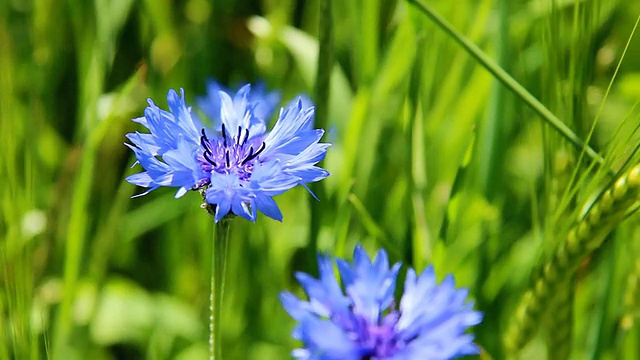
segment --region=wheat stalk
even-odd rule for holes
[[[551,302],[562,287],[571,277],[582,260],[588,256],[604,242],[606,236],[624,219],[627,212],[637,201],[637,197],[640,193],[640,164],[636,166],[620,177],[599,197],[582,218],[577,221],[570,229],[564,242],[560,244],[554,255],[544,266],[541,275],[535,280],[523,296],[507,331],[504,342],[509,358],[513,358],[523,346],[529,342]]]

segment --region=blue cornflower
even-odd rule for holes
[[[215,222],[219,221],[230,213],[255,221],[258,210],[270,217],[282,221],[282,214],[272,197],[280,194],[296,186],[321,180],[330,175],[327,171],[314,165],[324,158],[329,144],[319,142],[324,133],[323,129],[313,129],[314,106],[306,106],[299,100],[282,109],[272,130],[267,133],[265,111],[255,111],[264,106],[262,98],[250,96],[250,85],[245,85],[232,98],[227,92],[219,91],[219,113],[211,119],[213,126],[206,125],[191,113],[191,109],[186,106],[182,89],[180,97],[173,89],[169,91],[167,97],[169,111],[161,110],[150,98],[144,116],[133,120],[148,128],[150,133],[131,133],[126,135],[132,144],[125,144],[135,152],[137,161],[146,171],[129,176],[126,180],[135,185],[150,188],[142,196],[161,186],[178,187],[175,197],[181,197],[189,190],[199,190],[215,216]]]
[[[473,344],[473,335],[465,332],[469,327],[481,323],[482,313],[473,310],[473,302],[466,302],[468,291],[464,289],[456,289],[453,278],[448,275],[441,284],[436,284],[434,269],[430,265],[419,277],[412,268],[407,271],[403,293],[397,308],[394,295],[400,262],[389,267],[388,255],[384,250],[380,250],[372,262],[361,246],[356,246],[352,263],[337,258],[337,265],[342,279],[342,288],[334,275],[334,263],[327,255],[319,255],[319,280],[305,273],[297,273],[296,277],[310,299],[306,302],[286,291],[280,294],[280,299],[287,312],[298,322],[293,331],[293,337],[303,343],[304,347],[293,351],[292,355],[297,359],[332,360],[422,360],[447,359],[479,353],[479,348]]]

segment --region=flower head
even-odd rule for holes
[[[374,260],[370,259],[362,247],[356,246],[352,264],[340,259],[336,259],[342,282],[342,288],[334,275],[334,263],[328,256],[322,255],[318,257],[320,277],[316,279],[305,273],[297,273],[296,277],[309,297],[308,301],[301,300],[289,292],[281,292],[280,299],[287,312],[298,322],[293,331],[293,337],[303,343],[303,348],[294,350],[292,354],[296,359],[323,360],[384,360],[447,359],[479,353],[479,348],[473,344],[473,335],[466,333],[468,328],[481,322],[482,314],[473,310],[473,303],[466,301],[468,293],[466,289],[456,289],[453,278],[449,275],[441,284],[436,284],[434,269],[430,265],[419,277],[412,268],[407,271],[403,294],[397,307],[394,295],[400,263],[389,266],[388,256],[384,250],[380,250]]]
[[[315,165],[324,158],[328,144],[319,142],[324,133],[323,129],[313,129],[314,106],[306,106],[299,100],[282,109],[272,130],[266,131],[266,108],[272,107],[271,100],[265,102],[260,96],[251,96],[251,85],[245,85],[233,97],[224,91],[217,91],[219,103],[211,105],[219,113],[209,114],[213,126],[206,125],[191,113],[191,109],[185,105],[183,90],[180,97],[173,89],[169,91],[167,97],[169,111],[161,110],[150,98],[144,116],[133,120],[149,129],[149,133],[131,133],[126,135],[132,144],[125,144],[134,151],[138,162],[146,171],[128,177],[126,181],[149,189],[143,195],[161,186],[177,187],[176,197],[181,197],[189,190],[199,190],[213,210],[216,222],[231,213],[255,222],[258,210],[268,216],[281,221],[282,214],[272,197],[281,194],[295,186],[322,180],[330,174]]]

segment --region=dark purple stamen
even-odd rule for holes
[[[264,142],[263,142],[255,153],[253,153],[253,149],[251,146],[249,153],[249,155],[242,161],[241,165],[243,165],[249,161],[253,160],[254,159],[262,152],[263,152],[266,146]]]
[[[202,135],[200,140],[202,148],[204,149],[203,156],[207,162],[208,162],[215,167],[217,167],[217,163],[213,161],[211,157],[212,156],[212,152],[210,143],[208,138],[206,135],[204,127],[201,132]]]
[[[223,143],[225,148],[226,146],[227,148],[227,142],[226,131],[224,123],[222,123],[222,133],[224,143]]]
[[[236,139],[236,145],[239,145],[240,143],[240,137],[242,134],[242,130],[241,126],[238,126],[238,131]]]
[[[230,166],[229,150],[226,150],[225,154],[226,162],[226,167],[229,168]]]
[[[207,162],[208,162],[215,167],[217,167],[217,163],[213,161],[210,157],[211,154],[207,151],[206,150],[203,154],[203,156]]]
[[[204,127],[201,132],[202,133],[200,141],[203,148],[207,151],[211,153],[210,143],[208,138],[206,135]]]
[[[249,152],[247,156],[241,163],[241,165],[244,165],[248,160],[249,162],[249,158],[253,155],[253,147],[251,146],[249,150]]]

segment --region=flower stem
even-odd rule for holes
[[[211,275],[210,307],[209,340],[210,360],[221,360],[221,340],[220,321],[223,296],[228,244],[228,239],[230,224],[230,219],[222,219],[219,223],[214,224],[213,239],[213,245]]]

